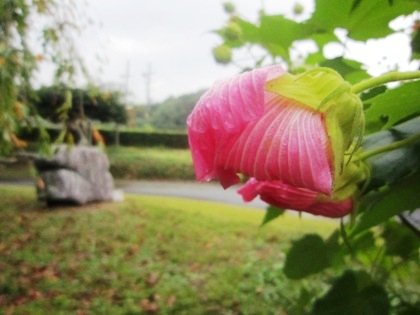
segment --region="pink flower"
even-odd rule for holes
[[[324,200],[333,198],[334,186],[343,169],[344,153],[353,141],[361,101],[355,99],[346,91],[342,92],[344,81],[334,72],[322,68],[297,77],[287,74],[279,65],[246,72],[224,81],[219,81],[208,91],[201,98],[187,120],[189,139],[197,180],[219,179],[223,187],[226,188],[240,182],[239,173],[252,178],[240,191],[248,202],[251,196],[260,195],[262,199],[274,205],[328,216],[328,206]],[[351,202],[332,202],[341,208],[336,212],[342,215],[351,210]],[[348,107],[343,115],[342,107],[335,105],[338,99]],[[342,209],[346,205],[346,212]]]

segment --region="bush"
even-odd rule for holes
[[[180,148],[188,148],[188,140],[187,136],[185,132],[156,132],[134,131],[119,131],[119,141],[120,145],[125,146],[148,147],[157,147]],[[115,130],[99,130],[105,139],[106,143],[115,145],[115,136],[116,138]]]
[[[136,131],[128,131],[124,130],[119,132],[119,144],[123,146],[148,147],[163,147],[184,149],[189,147],[187,134],[184,132],[158,132]],[[20,137],[24,140],[30,142],[35,142],[39,137],[39,129],[35,128],[29,130],[22,130]],[[111,129],[105,130],[101,129],[100,132],[108,145],[116,145],[116,131]],[[56,139],[62,129],[56,128],[47,128],[47,132],[52,140]]]
[[[195,178],[191,156],[189,150],[183,149],[173,149],[160,147],[150,148],[120,147],[107,147],[107,153],[111,164],[110,171],[115,178],[128,179],[168,179],[191,180]]]

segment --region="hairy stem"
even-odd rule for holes
[[[402,140],[393,142],[387,145],[382,146],[374,149],[363,152],[358,158],[360,160],[365,160],[375,155],[394,150],[410,144],[420,140],[420,134],[417,134],[406,138]]]
[[[416,79],[420,79],[420,71],[404,72],[398,72],[394,71],[385,74],[378,77],[370,78],[366,80],[360,82],[352,86],[351,91],[356,94],[360,93],[366,90],[391,82],[409,80]]]

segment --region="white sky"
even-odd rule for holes
[[[239,68],[232,66],[221,66],[214,61],[211,51],[213,47],[221,43],[220,37],[210,32],[223,26],[228,17],[221,6],[226,0],[75,0],[79,7],[86,7],[86,15],[95,21],[94,25],[81,34],[80,43],[82,54],[96,83],[100,85],[110,85],[123,90],[128,87],[129,101],[137,103],[146,103],[146,81],[144,75],[150,65],[152,71],[150,92],[152,102],[161,101],[171,96],[177,96],[210,87],[214,81],[237,73]],[[304,5],[306,16],[313,11],[313,0],[232,0],[239,14],[252,22],[256,22],[258,12],[262,5],[268,14],[282,13],[291,18],[293,5],[298,2]],[[368,58],[373,55],[359,49],[359,58]],[[401,52],[398,48],[399,53],[392,58],[401,59]],[[396,53],[388,50],[388,59]],[[386,50],[382,44],[381,49],[383,55]],[[392,47],[403,47],[399,45]]]

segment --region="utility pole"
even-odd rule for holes
[[[145,78],[146,96],[146,105],[150,105],[151,103],[151,82],[152,72],[151,65],[149,62],[147,70],[144,74],[143,72],[143,77]]]
[[[125,102],[127,106],[128,100],[129,89],[130,71],[130,61],[128,60],[126,64],[126,71],[124,77],[123,75],[123,79],[125,79],[125,87],[124,85],[125,93]]]

